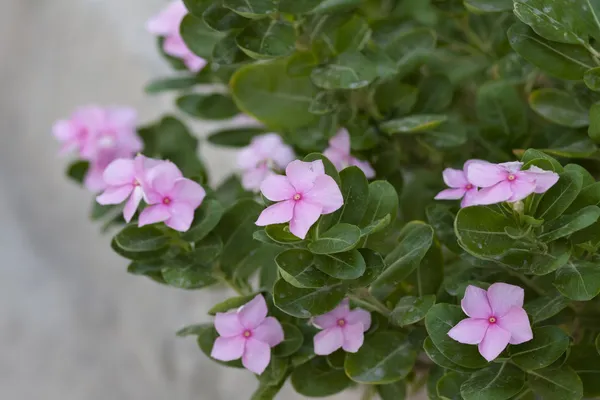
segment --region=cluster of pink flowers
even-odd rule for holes
[[[103,190],[105,185],[102,175],[107,166],[115,159],[131,157],[142,150],[143,144],[136,131],[137,115],[135,110],[125,107],[113,107],[85,106],[77,109],[68,120],[58,120],[53,127],[53,134],[62,144],[61,153],[76,152],[79,158],[89,162],[90,166],[84,181],[85,186],[91,191],[96,192]]]
[[[268,200],[278,202],[266,208],[259,217],[255,225],[262,226],[289,222],[290,232],[299,238],[304,239],[312,225],[318,220],[321,215],[333,213],[343,206],[343,197],[339,187],[333,178],[325,174],[324,165],[321,160],[306,162],[295,160],[288,164],[286,168],[286,175],[271,175],[264,180],[261,185],[261,192]]]
[[[464,344],[477,344],[480,353],[486,360],[491,361],[498,357],[503,350],[510,344],[517,345],[531,340],[533,335],[529,319],[523,307],[524,301],[524,290],[520,287],[504,283],[494,283],[486,291],[475,286],[469,285],[461,302],[462,309],[469,318],[462,320],[449,331],[448,335],[455,340]]]
[[[215,340],[210,356],[221,361],[233,361],[241,358],[245,368],[259,375],[263,373],[271,360],[271,348],[276,346],[284,340],[284,333],[281,325],[275,317],[267,317],[268,310],[264,297],[259,294],[252,300],[238,309],[223,313],[217,313],[215,317],[215,328],[220,336]],[[313,318],[313,324],[323,330],[314,337],[314,350],[317,355],[328,355],[341,348],[348,352],[357,352],[364,342],[364,332],[368,330],[371,324],[371,314],[364,310],[359,308],[350,311],[348,300],[344,300],[332,312]]]
[[[352,156],[350,150],[351,152],[350,136],[348,132],[345,128],[341,128],[334,137],[329,140],[329,146],[323,153],[334,165],[338,171],[340,171],[350,166],[356,166],[361,169],[367,178],[371,179],[375,177],[375,172],[371,165],[366,161],[360,160]]]
[[[469,160],[464,165],[462,170],[448,168],[443,171],[443,180],[450,189],[446,189],[436,195],[435,199],[451,200],[462,199],[461,206],[466,207],[474,205],[488,205],[507,201],[514,202],[522,200],[533,193],[544,193],[558,181],[559,177],[555,172],[547,171],[533,165],[527,170],[521,170],[523,163],[519,162],[511,162],[495,164],[480,160]]]
[[[147,158],[141,154],[132,159],[116,159],[104,170],[103,179],[107,186],[105,191],[97,197],[97,202],[104,205],[111,204],[119,204],[127,200],[123,213],[125,220],[129,223],[143,198],[148,205],[140,214],[138,223],[140,227],[145,225],[162,222],[173,229],[184,232],[189,229],[193,221],[195,209],[200,206],[206,194],[201,185],[184,177],[176,165],[171,162]]]
[[[169,4],[166,8],[147,22],[147,30],[151,33],[164,38],[163,49],[165,53],[171,56],[182,60],[189,70],[193,72],[198,72],[206,66],[207,61],[193,53],[186,45],[180,33],[180,24],[187,12],[185,5],[181,0],[175,0]]]

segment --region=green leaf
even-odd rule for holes
[[[387,81],[377,86],[375,94],[375,101],[380,112],[386,114],[391,114],[395,112],[398,115],[404,115],[409,113],[415,106],[418,96],[418,88],[404,83],[399,80],[395,80],[391,82]]]
[[[265,232],[269,238],[275,242],[283,244],[297,244],[303,241],[303,240],[292,234],[289,230],[289,224],[275,224],[273,225],[269,225],[265,228]]]
[[[233,309],[236,309],[247,303],[253,299],[257,295],[253,294],[252,295],[233,297],[226,300],[213,306],[208,312],[209,315],[215,315],[218,313],[223,313]]]
[[[401,327],[413,324],[420,321],[425,318],[425,316],[429,310],[435,303],[436,295],[426,295],[421,297],[408,296],[401,298],[390,315],[390,319],[392,323]]]
[[[296,34],[292,25],[286,22],[272,19],[261,19],[250,23],[236,38],[236,43],[248,56],[258,60],[275,58],[288,56],[294,52],[295,48]]]
[[[399,204],[398,194],[392,185],[386,181],[374,181],[369,184],[369,193],[368,197],[367,208],[360,224],[361,227],[365,227],[382,218],[386,217],[386,215],[391,214],[391,221],[395,220]]]
[[[180,33],[186,45],[192,52],[201,57],[206,59],[210,59],[212,54],[214,45],[225,36],[224,34],[216,31],[207,26],[203,20],[191,14],[187,14],[183,19],[180,26]]]
[[[388,384],[382,385],[377,385],[377,391],[382,400],[406,400],[406,382],[402,380],[396,382]]]
[[[162,276],[166,283],[171,286],[182,289],[190,290],[199,289],[215,284],[219,281],[212,275],[212,271],[209,267],[202,265],[202,261],[192,255],[187,256],[166,262],[167,267],[162,269]]]
[[[513,7],[513,0],[464,0],[464,3],[467,8],[473,12],[488,13],[508,11],[512,11]]]
[[[320,234],[318,238],[308,245],[308,249],[315,254],[330,254],[346,252],[354,248],[360,239],[361,233],[360,229],[357,226],[344,223],[341,223],[334,226],[324,233]]]
[[[227,8],[223,7],[217,3],[213,3],[205,10],[202,16],[206,25],[217,31],[224,32],[240,29],[245,27],[249,21],[245,18]]]
[[[385,263],[387,267],[381,275],[371,284],[371,291],[378,299],[384,299],[395,290],[398,284],[409,276],[413,271],[419,267],[421,261],[431,246],[433,241],[433,229],[428,225],[421,222],[415,221],[409,223],[401,230],[398,244],[395,248],[385,259]]]
[[[292,372],[291,379],[292,387],[301,395],[311,397],[326,397],[340,392],[346,389],[352,383],[345,374],[343,370],[333,369],[327,364],[323,358],[317,358],[297,368]]]
[[[280,278],[274,285],[273,294],[274,302],[277,307],[288,314],[298,318],[307,318],[324,314],[335,308],[345,297],[347,288],[345,284],[341,282],[334,283],[315,289],[297,288]]]
[[[435,304],[429,311],[425,319],[425,326],[430,337],[437,349],[447,358],[454,363],[467,368],[480,368],[487,365],[487,361],[480,355],[476,347],[459,343],[448,336],[450,329],[466,317],[460,307],[447,304]]]
[[[515,23],[508,31],[509,42],[515,51],[529,62],[543,71],[555,77],[568,80],[581,80],[585,72],[592,67],[595,63],[587,50],[580,46],[553,42],[548,41],[536,35],[527,25],[520,23]]]
[[[202,204],[195,212],[193,222],[189,230],[181,234],[182,239],[189,242],[198,242],[207,236],[216,226],[219,222],[224,212],[222,205],[218,201],[211,199],[205,199]]]
[[[350,283],[352,287],[365,287],[371,284],[381,273],[384,270],[385,266],[383,259],[379,254],[372,250],[364,248],[358,250],[364,260],[366,265],[366,269],[364,273],[361,277]]]
[[[145,252],[156,251],[164,248],[168,245],[169,239],[160,229],[155,226],[149,225],[140,228],[135,225],[128,225],[115,236],[116,244],[122,249],[128,252]]]
[[[509,348],[511,357],[511,361],[524,370],[533,370],[543,368],[549,366],[563,355],[569,346],[570,342],[568,335],[562,330],[555,326],[547,326],[533,329],[533,339],[520,345],[513,345]]]
[[[370,224],[361,229],[361,237],[365,237],[378,232],[386,228],[390,224],[391,220],[391,215],[389,214],[384,217],[378,220],[374,221]]]
[[[339,175],[341,182],[341,190],[344,201],[343,207],[334,214],[334,222],[341,222],[354,225],[359,225],[366,211],[368,202],[369,192],[369,184],[362,170],[355,166],[351,166],[342,170]]]
[[[384,122],[380,127],[386,134],[413,134],[432,130],[447,120],[447,116],[443,115],[427,114],[423,114],[421,115],[414,115]]]
[[[277,256],[275,260],[278,266],[282,278],[289,283],[296,287],[303,288],[317,288],[325,286],[329,282],[335,282],[330,278],[315,267],[314,262],[314,257],[309,251],[301,249],[290,249],[284,251]]]
[[[279,5],[279,11],[286,13],[295,14],[301,14],[308,13],[321,3],[321,0],[280,0]]]
[[[572,214],[564,215],[556,220],[544,225],[544,233],[538,236],[538,238],[543,241],[548,242],[570,235],[573,233],[588,227],[595,223],[600,217],[600,208],[596,206],[587,206]]]
[[[307,111],[317,90],[312,85],[309,78],[304,76],[289,77],[286,72],[286,62],[282,60],[259,64],[250,64],[239,69],[230,80],[231,93],[239,108],[274,129],[296,129],[314,122],[316,117]]]
[[[213,68],[218,64],[224,66],[236,65],[248,60],[247,56],[238,46],[236,42],[236,36],[240,33],[236,30],[229,33],[214,45],[212,56]],[[231,14],[238,15],[233,13]]]
[[[277,11],[278,1],[274,0],[223,0],[223,4],[224,6],[245,17],[250,18],[262,17]]]
[[[217,337],[219,336],[216,330],[212,324],[205,324],[203,328],[198,330],[198,336],[197,341],[198,345],[203,353],[209,358],[214,361],[222,365],[230,367],[239,368],[243,368],[241,360],[237,360],[228,362],[223,362],[213,359],[210,355],[212,351],[212,348]]]
[[[506,400],[519,393],[525,384],[525,373],[512,365],[505,363],[490,366],[471,375],[461,386],[460,391],[464,400]]]
[[[281,324],[284,332],[284,340],[279,344],[273,348],[272,352],[275,357],[287,357],[293,354],[300,349],[304,341],[304,337],[302,333],[299,328],[292,324],[284,322]]]
[[[192,76],[181,76],[183,77],[166,78],[154,80],[147,85],[144,89],[146,93],[151,94],[161,93],[167,91],[171,91],[182,90],[190,88],[199,83],[197,78]]]
[[[333,178],[336,183],[341,187],[341,180],[337,170],[330,160],[320,153],[310,153],[302,160],[305,162],[310,162],[319,160],[323,161],[325,173]]]
[[[597,352],[594,344],[578,344],[571,347],[569,356],[567,362],[570,367],[577,373],[581,380],[583,385],[584,396],[587,398],[592,398],[600,396],[600,382],[598,379],[600,372],[600,356]]]
[[[366,268],[366,264],[360,252],[356,250],[351,250],[351,251],[340,253],[324,255],[316,255],[314,261],[315,265],[319,270],[332,277],[339,279],[356,279],[361,277],[365,272]]]
[[[600,102],[594,104],[590,107],[589,114],[589,122],[588,135],[594,142],[599,143],[600,141]]]
[[[211,327],[211,325],[209,324],[197,324],[193,325],[187,326],[183,328],[176,332],[176,335],[180,337],[195,336],[197,336],[204,332],[207,327]]]
[[[552,317],[560,312],[568,306],[570,300],[558,293],[552,295],[542,296],[525,304],[524,308],[532,320],[533,324],[544,321]]]
[[[436,364],[440,366],[445,369],[447,369],[461,373],[470,374],[475,371],[472,369],[466,368],[454,363],[444,356],[435,346],[432,341],[430,337],[427,337],[423,344],[423,348],[428,357]]]
[[[441,399],[446,400],[462,400],[462,396],[460,394],[460,388],[463,383],[467,380],[468,376],[460,374],[454,371],[449,371],[444,374],[437,382],[436,387],[436,393]]]
[[[305,51],[297,51],[289,57],[287,63],[286,70],[287,74],[291,77],[308,77],[311,73],[314,68],[318,65],[319,61],[317,57],[313,52]]]
[[[478,88],[476,103],[477,115],[480,121],[493,130],[508,138],[515,138],[527,133],[528,124],[527,117],[527,111],[520,95],[512,84],[507,81],[489,81]]]
[[[562,294],[570,299],[577,301],[588,301],[597,296],[600,292],[600,270],[595,263],[582,261],[570,262],[556,271],[554,285]]]
[[[447,108],[452,102],[454,91],[453,85],[447,77],[443,75],[435,75],[423,79],[420,83],[418,89],[418,98],[414,109],[421,113],[435,113],[440,112]]]
[[[539,370],[531,371],[527,371],[528,375],[528,383],[530,388],[539,396],[545,400],[580,400],[583,396],[583,388],[581,380],[577,374],[569,366],[564,366],[559,368],[554,368],[550,367]]]
[[[362,54],[358,52],[349,52],[341,54],[335,61],[324,66],[313,69],[311,75],[312,82],[317,86],[327,90],[342,89],[356,89],[364,87],[376,79],[378,75],[375,63],[374,64]]]
[[[562,126],[577,128],[588,126],[590,121],[589,120],[588,111],[579,105],[569,93],[557,89],[549,88],[543,88],[532,92],[529,97],[529,103],[532,109],[538,114],[549,121]]]
[[[454,229],[454,222],[455,216],[446,205],[434,204],[427,207],[426,212],[428,222],[434,229],[436,235],[439,239],[448,249],[457,254],[461,252],[461,249],[457,242],[457,238]]]
[[[230,97],[220,94],[210,94],[206,95],[202,94],[190,94],[179,97],[176,101],[177,106],[186,113],[194,117],[210,120],[215,120],[228,119],[240,113],[238,109]]]
[[[371,335],[367,335],[363,344],[357,353],[347,353],[344,366],[346,374],[355,382],[370,384],[385,384],[394,382],[405,378],[412,369],[416,360],[416,353],[412,348],[407,336],[404,333],[388,331],[390,332],[377,332]]]
[[[219,146],[238,148],[248,146],[254,137],[265,133],[264,128],[252,127],[242,127],[240,128],[223,129],[213,133],[208,136],[208,141],[213,144]]]
[[[552,169],[554,172],[561,173],[563,172],[563,168],[561,164],[555,159],[549,155],[539,150],[533,149],[527,149],[520,160],[525,164],[531,163],[534,160],[538,159],[542,159],[548,161],[552,165]]]
[[[581,191],[583,183],[583,179],[582,175],[575,171],[566,171],[561,173],[558,182],[545,193],[539,203],[535,214],[536,218],[547,221],[551,221],[561,216],[569,207],[578,196]]]
[[[82,184],[88,171],[89,167],[89,162],[85,161],[77,161],[69,165],[67,172],[67,176],[77,183]]]
[[[587,87],[592,90],[596,91],[600,91],[600,67],[595,67],[586,71],[584,75],[584,81]]]

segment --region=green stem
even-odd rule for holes
[[[386,317],[389,317],[391,311],[382,303],[365,290],[358,293],[351,293],[347,296],[355,302],[371,310],[379,313]]]
[[[376,393],[376,390],[374,385],[366,385],[365,384],[363,393],[361,397],[361,400],[372,400],[374,397]]]

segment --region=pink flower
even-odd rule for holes
[[[243,170],[242,179],[242,185],[247,190],[258,192],[261,184],[268,176],[273,174],[273,170],[283,170],[295,157],[292,148],[284,143],[278,134],[268,133],[253,138],[249,146],[242,149],[238,154],[237,161],[239,167]]]
[[[357,308],[350,311],[349,302],[346,298],[333,310],[323,315],[314,318],[313,323],[317,328],[324,329],[314,337],[314,350],[316,355],[327,355],[332,353],[342,347],[344,351],[353,353],[357,352],[362,345],[364,340],[364,333],[370,328],[371,322],[371,314],[363,309]]]
[[[510,344],[521,344],[532,339],[533,335],[528,317],[523,307],[524,299],[524,291],[521,287],[503,283],[493,283],[487,291],[469,284],[466,290],[465,295],[461,303],[463,311],[470,317],[461,321],[447,333],[453,339],[464,344],[478,344],[480,354],[488,361],[492,361]]]
[[[371,179],[375,177],[375,172],[369,163],[369,162],[357,159],[351,155],[350,137],[348,132],[345,128],[341,128],[334,137],[329,140],[329,146],[323,153],[334,165],[338,171],[340,171],[350,166],[356,166],[361,169],[367,178]]]
[[[273,175],[266,178],[261,185],[261,192],[268,199],[277,203],[266,208],[261,214],[255,224],[261,226],[290,222],[290,231],[299,238],[304,239],[310,228],[319,218],[323,214],[329,214],[339,209],[343,204],[343,198],[337,183],[329,176],[325,174],[323,162],[319,160],[312,162],[304,162],[296,160],[287,165],[286,176],[280,175]]]
[[[204,59],[191,52],[183,40],[181,36],[179,28],[184,16],[188,13],[184,4],[181,0],[177,0],[172,2],[161,12],[148,21],[146,27],[149,32],[156,35],[164,37],[163,50],[167,54],[182,60],[190,71],[194,72],[198,72],[204,68],[207,63]]]
[[[189,179],[183,177],[181,172],[173,163],[166,161],[148,170],[143,188],[146,202],[150,205],[141,212],[139,219],[139,227],[161,221],[173,229],[184,232],[189,229],[194,217],[194,212],[201,204],[206,194],[201,185]]]
[[[237,310],[224,313],[217,313],[215,319],[215,327],[220,336],[216,339],[210,356],[221,361],[231,361],[241,358],[245,368],[259,375],[264,371],[270,362],[271,354],[271,348],[281,343],[284,339],[284,334],[281,324],[273,317],[267,317],[268,309],[263,296],[259,294],[252,300]]]
[[[446,189],[442,191],[435,196],[435,200],[454,200],[462,198],[461,207],[467,207],[473,205],[477,191],[477,187],[468,180],[465,172],[469,164],[474,161],[479,161],[477,160],[470,160],[465,163],[462,170],[447,168],[443,171],[443,180],[450,189]]]
[[[163,161],[148,158],[140,154],[134,159],[128,159],[120,158],[113,161],[103,172],[103,179],[108,188],[100,195],[96,199],[98,203],[103,205],[112,204],[119,204],[129,198],[124,208],[123,214],[126,221],[130,222],[138,207],[144,195],[143,187],[146,187],[146,174],[148,169],[158,165]]]

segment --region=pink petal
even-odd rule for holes
[[[320,355],[328,355],[334,352],[343,346],[344,342],[344,337],[341,326],[336,326],[331,328],[326,329],[320,332],[315,335],[313,340],[314,346],[314,350],[315,354]]]
[[[91,165],[84,179],[84,184],[87,189],[92,192],[96,193],[101,191],[105,189],[107,185],[106,184],[103,178],[103,169],[97,166]]]
[[[321,214],[329,214],[341,208],[343,204],[343,197],[339,187],[333,178],[327,175],[322,175],[317,177],[311,190],[302,195],[303,200],[305,199],[311,203],[320,205],[322,208]]]
[[[256,168],[260,162],[264,161],[262,155],[257,152],[255,148],[251,145],[245,147],[237,153],[237,164],[239,168],[245,170],[249,169]]]
[[[175,181],[174,187],[171,193],[172,199],[178,202],[183,202],[188,204],[194,210],[200,206],[202,202],[206,195],[206,193],[204,189],[201,185],[194,181],[186,178],[181,178]]]
[[[271,158],[279,169],[285,169],[289,163],[293,161],[296,157],[292,148],[289,146],[282,143],[278,148],[274,150],[274,152],[271,156]]]
[[[519,171],[520,171],[521,167],[522,167],[523,163],[518,161],[514,161],[512,162],[508,162],[497,164],[502,167],[506,170],[511,173],[515,173]]]
[[[60,141],[65,141],[72,140],[76,135],[77,130],[71,122],[67,120],[60,120],[55,122],[52,128],[52,132],[55,138]]]
[[[170,214],[170,218],[165,221],[166,225],[175,230],[182,232],[186,232],[190,228],[194,218],[194,210],[188,203],[176,201],[170,204],[168,208]]]
[[[488,294],[485,290],[470,284],[466,289],[464,297],[461,302],[461,306],[466,315],[472,318],[481,318],[485,319],[489,318],[492,314],[491,308],[488,299]]]
[[[261,324],[254,329],[252,333],[252,337],[263,342],[268,344],[271,347],[277,346],[279,344],[284,340],[284,334],[283,329],[281,325],[277,319],[273,317],[267,317]]]
[[[289,228],[291,233],[301,239],[305,238],[312,225],[318,220],[322,212],[322,207],[303,200],[296,202],[293,212],[293,216],[291,219]]]
[[[246,345],[244,353],[242,357],[242,363],[244,367],[258,375],[262,374],[270,362],[271,356],[271,351],[268,344],[253,338],[251,338],[246,341]]]
[[[330,160],[335,167],[337,171],[340,171],[349,166],[347,162],[349,158],[347,154],[343,154],[338,150],[330,147],[323,152],[323,155]]]
[[[143,197],[143,193],[141,187],[137,186],[133,191],[123,210],[123,215],[126,222],[130,222],[138,207]]]
[[[463,170],[454,169],[450,168],[446,168],[443,172],[443,179],[445,183],[448,187],[455,188],[462,188],[469,183]]]
[[[177,58],[184,58],[191,52],[178,32],[174,34],[171,34],[165,37],[163,44],[163,49],[165,52],[167,54]]]
[[[262,160],[267,160],[271,158],[275,153],[279,147],[283,145],[283,141],[279,135],[275,133],[267,133],[253,138],[251,145],[255,152],[261,156]]]
[[[544,170],[536,166],[531,166],[529,170],[523,172],[523,174],[526,174],[530,176],[534,179],[536,184],[535,193],[544,193],[554,185],[559,180],[559,176],[556,172],[548,171]]]
[[[259,294],[260,295],[255,296],[254,299],[247,303],[239,309],[238,314],[241,323],[245,328],[249,329],[253,329],[260,325],[265,319],[268,313],[268,309],[265,300],[263,296]]]
[[[336,135],[329,140],[329,145],[340,152],[346,154],[350,154],[351,146],[350,136],[346,128],[341,128],[337,131]]]
[[[454,200],[463,198],[466,192],[466,189],[461,188],[458,188],[454,189],[447,189],[443,190],[437,194],[434,198],[434,199],[439,200]]]
[[[132,108],[128,107],[114,107],[107,109],[107,111],[109,122],[117,127],[125,128],[134,129],[137,123],[138,115],[136,110]]]
[[[525,198],[534,192],[536,188],[536,184],[534,180],[533,182],[520,179],[518,179],[510,183],[512,192],[513,193],[509,200],[509,201],[514,202],[519,201]]]
[[[483,339],[490,324],[486,319],[472,318],[468,318],[461,321],[452,328],[448,333],[449,336],[460,343],[467,344],[479,344]]]
[[[125,185],[121,186],[113,186],[109,187],[100,195],[96,197],[96,200],[100,205],[118,204],[122,203],[129,196],[133,189],[133,185]]]
[[[508,313],[509,310],[514,306],[522,308],[524,303],[524,291],[521,287],[499,282],[501,283],[495,283],[490,286],[487,291],[487,295],[494,317],[501,317]]]
[[[510,199],[513,194],[510,181],[502,181],[494,186],[483,188],[485,189],[480,189],[474,197],[474,204],[481,205],[485,205],[494,204],[506,201]]]
[[[296,204],[295,200],[286,200],[288,201],[283,201],[270,206],[264,210],[262,212],[259,217],[255,223],[258,226],[265,226],[273,224],[284,223],[289,222],[293,217]]]
[[[502,328],[510,332],[511,335],[510,344],[520,344],[528,341],[532,339],[533,335],[530,322],[528,318],[527,314],[523,308],[517,307],[515,306],[510,309],[508,313],[498,319],[497,324]]]
[[[135,174],[134,161],[131,159],[116,159],[109,164],[104,171],[103,174],[104,181],[109,185],[113,186],[120,185],[133,184],[135,178]]]
[[[148,192],[154,192],[163,195],[169,194],[174,187],[175,181],[182,177],[182,174],[178,167],[172,162],[166,161],[149,170],[146,176],[148,185]],[[159,201],[162,201],[162,195]]]
[[[353,353],[357,352],[363,344],[364,340],[364,333],[363,326],[360,322],[356,324],[351,324],[345,325],[342,329],[344,339],[342,347],[344,351],[348,352]]]
[[[511,337],[511,333],[496,324],[491,324],[488,329],[483,339],[478,347],[480,353],[488,362],[492,361],[500,355],[500,354],[507,346]]]
[[[190,52],[183,57],[183,61],[189,71],[196,73],[202,70],[208,63],[204,58],[200,57],[192,52],[188,51]]]
[[[471,189],[466,191],[464,196],[461,202],[461,207],[468,207],[476,204],[477,193],[478,193],[477,189]]]
[[[242,325],[240,321],[236,310],[235,310],[224,313],[217,313],[215,316],[214,325],[216,329],[220,336],[225,337],[233,337],[237,336],[242,335],[245,329]]]
[[[360,308],[352,309],[348,314],[345,321],[350,325],[361,324],[363,328],[363,331],[367,331],[371,325],[371,314],[367,311]]]
[[[280,175],[273,175],[266,178],[262,183],[260,187],[261,191],[266,198],[272,201],[279,201],[291,199],[297,192],[295,188],[291,184],[287,177]]]
[[[169,207],[163,204],[157,204],[146,207],[140,214],[138,222],[138,226],[141,227],[150,224],[167,221],[170,217]]]
[[[376,174],[370,163],[353,157],[352,160],[352,165],[356,166],[362,170],[362,171],[365,175],[367,179],[372,179],[374,178]]]
[[[466,173],[467,181],[478,187],[482,187],[486,188],[495,185],[499,182],[505,180],[507,173],[506,169],[498,165],[482,161],[472,161],[467,166]]]
[[[261,185],[268,176],[275,175],[265,166],[260,166],[262,167],[253,168],[245,170],[242,175],[242,185],[244,189],[249,191],[256,192],[260,190]]]
[[[339,303],[337,307],[331,311],[327,313],[313,318],[313,323],[317,328],[325,329],[337,326],[339,319],[346,319],[349,315],[350,311],[348,298]]]
[[[244,354],[245,344],[246,346],[246,340],[241,336],[235,336],[233,337],[218,337],[215,341],[211,353],[211,357],[218,360],[227,362],[238,359]]]
[[[296,192],[303,193],[307,192],[312,188],[317,177],[325,174],[323,162],[319,160],[311,162],[304,162],[299,160],[295,160],[288,164],[286,168],[286,174],[292,186],[295,188]]]

